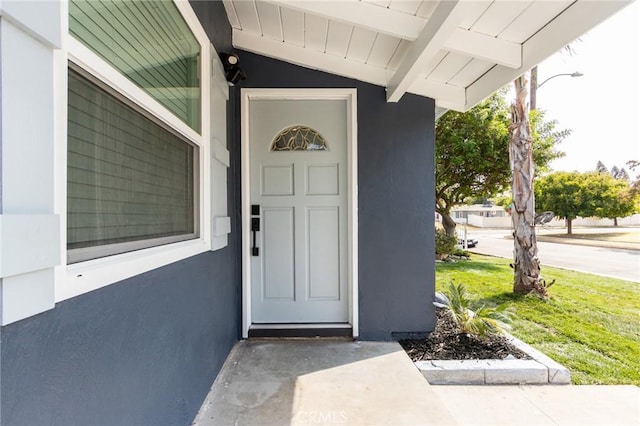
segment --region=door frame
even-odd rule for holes
[[[250,228],[250,188],[249,107],[250,102],[254,100],[345,100],[347,104],[347,217],[347,272],[347,291],[349,324],[352,328],[353,338],[358,337],[358,225],[357,207],[358,201],[357,186],[357,89],[353,88],[337,89],[315,89],[311,88],[297,89],[282,89],[242,88],[241,93],[241,176],[242,232],[242,337],[247,338],[252,324],[251,307]],[[296,328],[296,324],[292,324],[290,328]],[[299,325],[303,328],[310,325]]]

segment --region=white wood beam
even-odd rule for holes
[[[634,0],[614,1],[597,1],[579,0],[549,23],[524,43],[522,50],[522,66],[517,69],[508,68],[500,65],[496,66],[467,88],[467,100],[463,108],[453,108],[459,111],[466,111],[506,84],[512,81],[556,52],[631,3]]]
[[[324,53],[285,43],[265,37],[253,35],[233,28],[232,36],[234,47],[302,66],[307,68],[316,69],[378,85],[385,86],[393,71],[349,60],[345,58]]]
[[[438,102],[436,102],[435,117],[436,121],[437,120],[447,112],[450,109],[445,106],[438,104]]]
[[[417,38],[410,46],[396,72],[387,86],[387,102],[397,102],[412,84],[419,78],[422,71],[445,44],[447,40],[456,29],[459,21],[464,15],[463,5],[457,0],[440,1],[436,7],[428,23]]]
[[[227,16],[231,26],[234,28],[241,28],[240,22],[234,7],[231,0],[222,0],[223,5],[227,14]]]
[[[333,1],[293,0],[265,0],[269,3],[283,7],[293,9],[364,28],[395,37],[412,41],[416,39],[426,24],[426,19],[379,6],[362,1],[354,0]]]
[[[522,44],[512,42],[480,33],[463,29],[457,27],[445,44],[445,48],[464,55],[481,59],[516,69],[522,66]]]
[[[446,111],[452,110],[456,111],[460,111],[460,104],[445,101],[437,100],[436,101],[436,107],[438,107],[444,110],[446,110],[437,117],[442,116]]]
[[[420,78],[411,85],[407,91],[411,93],[436,99],[439,105],[443,103],[450,105],[464,105],[466,99],[465,88],[428,80],[429,79]]]

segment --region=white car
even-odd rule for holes
[[[468,234],[467,235],[467,243],[466,247],[468,248],[472,248],[476,246],[478,244],[478,240],[472,237]],[[459,245],[464,248],[464,233],[459,232],[458,235],[458,245]]]

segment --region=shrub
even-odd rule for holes
[[[457,238],[453,236],[448,236],[443,229],[435,228],[435,246],[437,258],[443,259],[449,256],[454,250],[457,243]]]
[[[451,254],[451,255],[459,257],[462,257],[469,258],[471,255],[469,251],[456,247]]]
[[[448,294],[437,292],[437,299],[441,300],[445,303],[436,303],[436,306],[443,307],[449,311],[454,322],[461,330],[462,332],[480,337],[485,337],[489,335],[503,334],[505,330],[510,328],[511,316],[511,312],[507,311],[505,306],[497,308],[488,308],[482,305],[474,310],[471,309],[472,302],[463,283],[457,285],[450,283],[448,287]]]

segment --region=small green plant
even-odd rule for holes
[[[451,255],[455,256],[460,257],[470,258],[471,255],[469,251],[461,249],[456,247],[451,254]]]
[[[496,308],[489,308],[484,305],[479,306],[474,310],[472,310],[472,302],[468,294],[464,284],[459,284],[449,283],[448,290],[448,294],[437,292],[437,298],[445,303],[437,303],[436,306],[443,307],[449,311],[454,322],[464,333],[477,336],[483,338],[489,335],[502,334],[509,329],[513,314],[506,309],[506,305]]]
[[[457,243],[457,238],[453,236],[448,236],[443,228],[435,228],[435,241],[436,257],[441,260],[445,259],[453,252]]]

